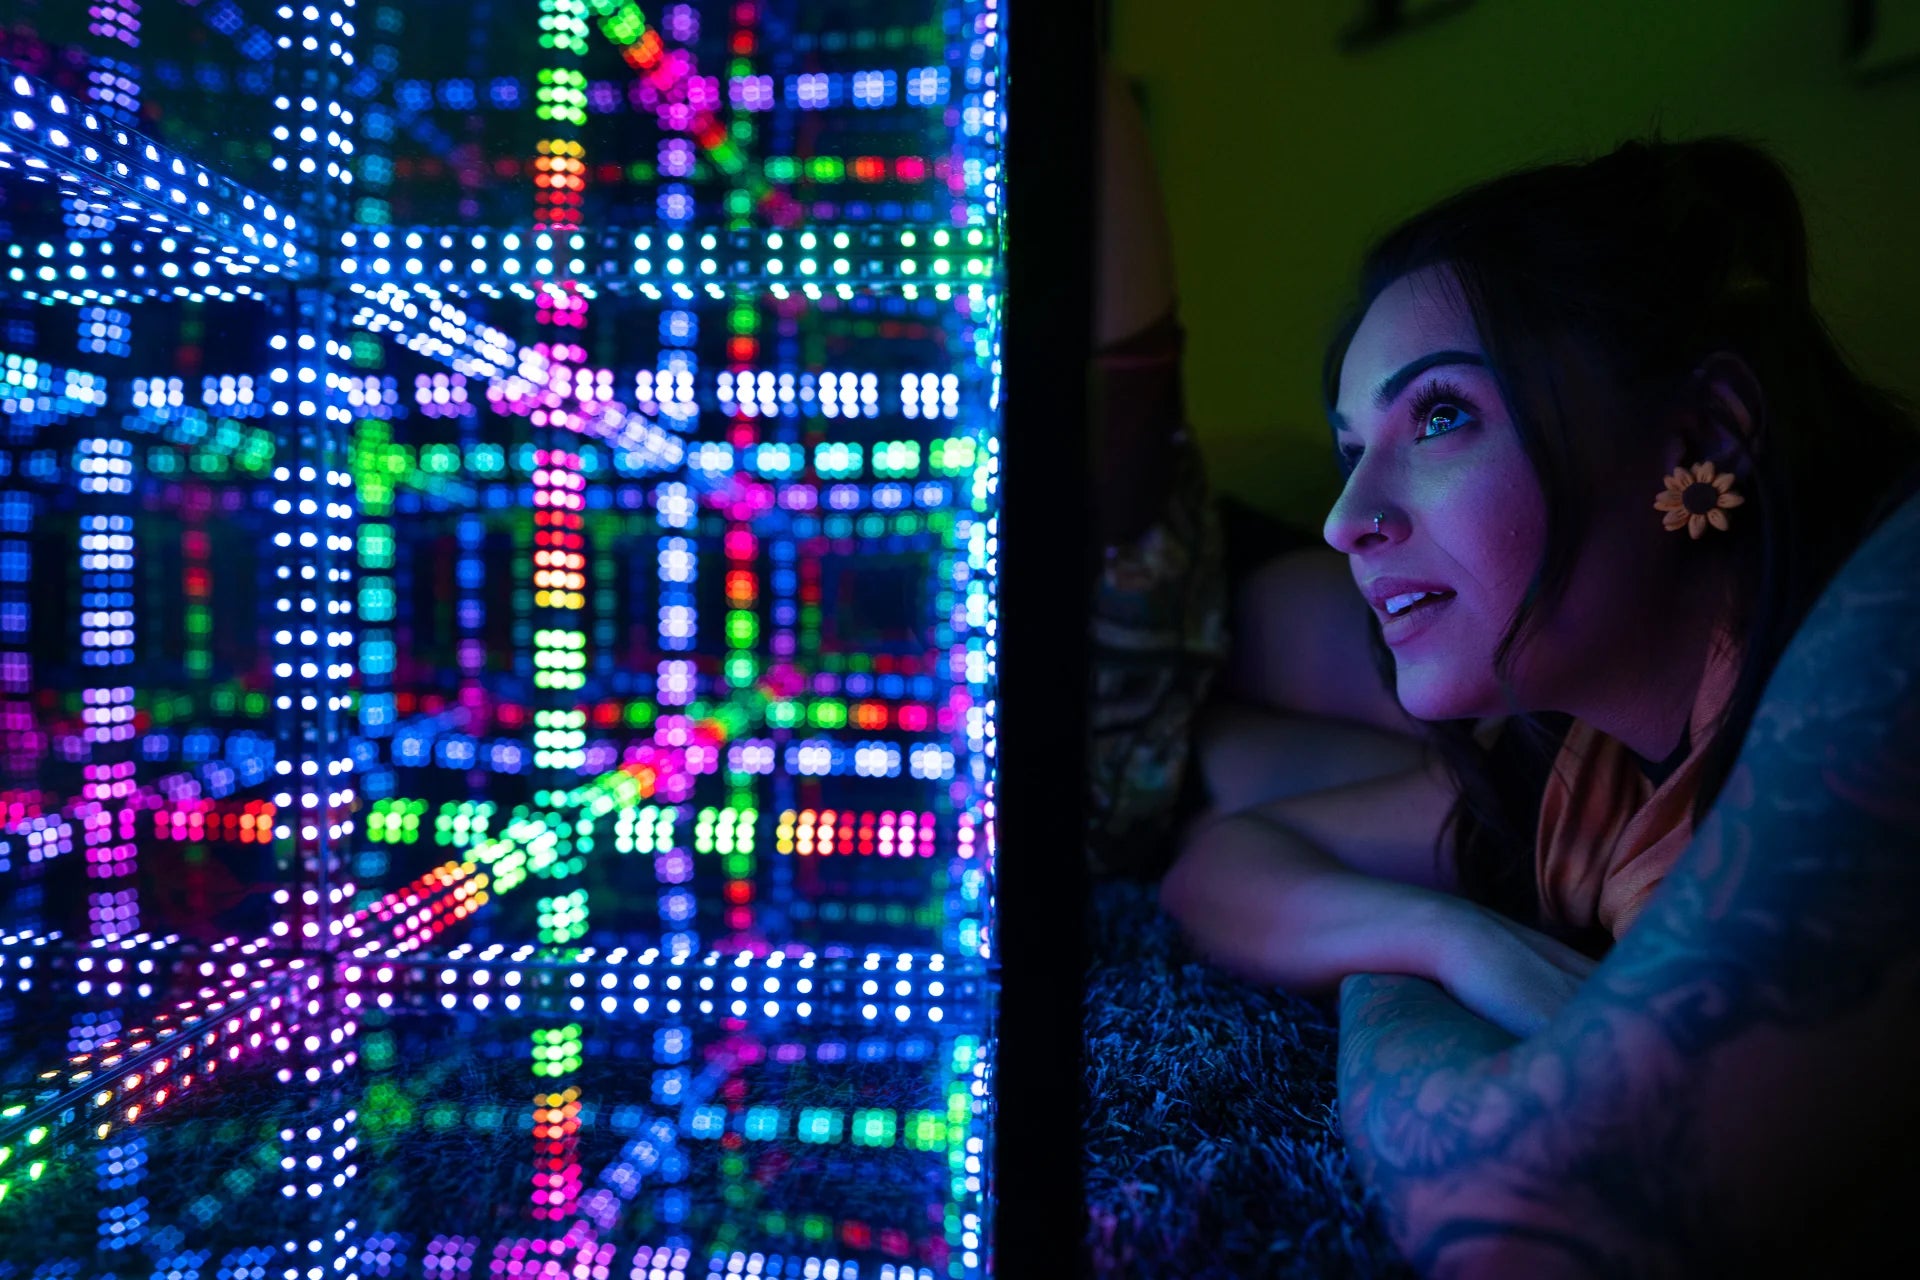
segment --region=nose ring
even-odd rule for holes
[[[1373,518],[1374,532],[1379,534],[1381,524],[1384,518],[1384,512],[1380,512],[1375,514]]]

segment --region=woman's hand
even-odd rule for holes
[[[1597,962],[1561,942],[1480,905],[1461,899],[1452,899],[1458,908],[1442,935],[1436,960],[1436,981],[1466,1008],[1523,1039],[1543,1030],[1597,966]]]

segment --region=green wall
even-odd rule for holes
[[[1794,177],[1808,219],[1815,299],[1840,342],[1866,374],[1920,401],[1920,70],[1859,84],[1845,58],[1846,6],[1837,0],[1480,0],[1464,12],[1355,56],[1338,52],[1338,34],[1363,7],[1362,0],[1113,0],[1111,59],[1139,87],[1170,216],[1182,319],[1188,330],[1186,385],[1190,418],[1216,488],[1316,531],[1339,490],[1316,386],[1325,342],[1369,241],[1399,218],[1470,182],[1536,161],[1597,154],[1656,125],[1670,138],[1731,131],[1768,145]]]

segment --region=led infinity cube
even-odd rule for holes
[[[998,0],[881,0],[847,9],[751,0],[649,7],[626,0],[329,0],[153,6],[107,0],[31,8],[0,32],[0,1120],[0,1265],[63,1275],[322,1276],[975,1276],[989,1273],[992,1014],[1002,52]]]

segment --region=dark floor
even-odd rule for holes
[[[1170,1277],[1411,1277],[1386,1236],[1377,1201],[1365,1193],[1348,1163],[1335,1112],[1337,1032],[1329,1010],[1279,990],[1258,988],[1209,965],[1189,949],[1149,885],[1114,879],[1093,886],[1089,919],[1090,967],[1086,992],[1087,1114],[1084,1124],[1090,1255],[1098,1275]]]

